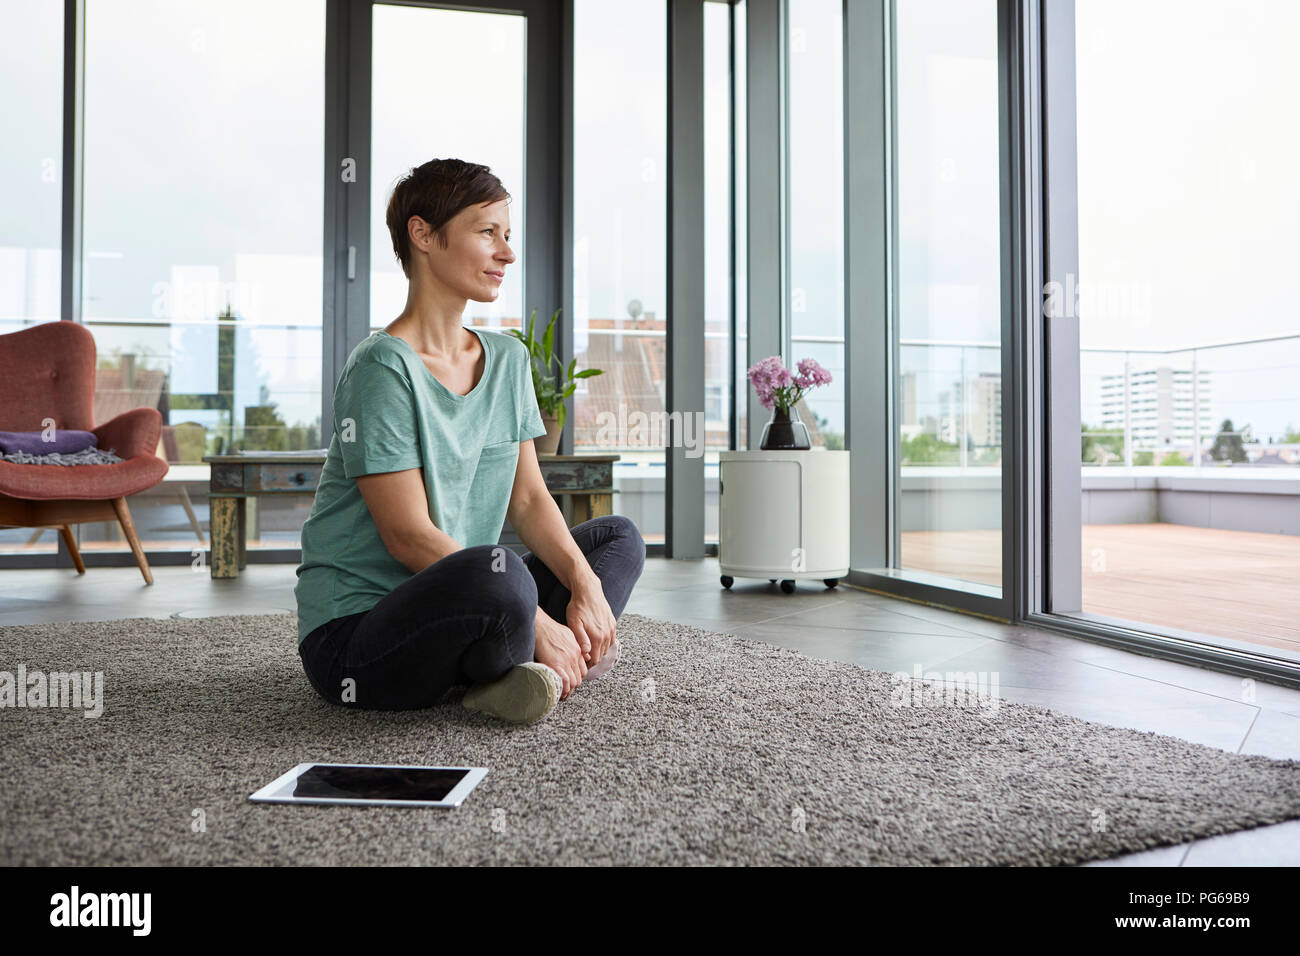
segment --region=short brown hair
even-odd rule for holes
[[[456,159],[433,159],[410,170],[394,187],[387,206],[386,220],[392,239],[394,251],[406,277],[410,278],[410,243],[408,225],[411,216],[419,216],[431,225],[441,248],[447,248],[445,225],[465,207],[511,199],[500,180],[485,165],[469,163]]]

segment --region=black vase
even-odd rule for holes
[[[791,406],[786,412],[774,407],[772,419],[764,426],[760,444],[760,450],[807,450],[812,447],[806,425],[800,421],[797,407]]]

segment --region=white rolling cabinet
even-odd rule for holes
[[[834,450],[760,451],[719,452],[719,561],[722,585],[729,589],[735,577],[767,577],[771,583],[780,580],[782,591],[793,593],[796,579],[820,580],[832,588],[849,572],[849,452]]]

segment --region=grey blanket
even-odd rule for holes
[[[11,454],[0,453],[0,460],[23,464],[54,465],[70,466],[92,464],[111,464],[126,461],[114,453],[113,449],[103,450],[92,446],[76,453],[53,453],[41,455],[35,455],[19,451]]]

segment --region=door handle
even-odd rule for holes
[[[356,246],[348,246],[347,271],[347,276],[348,280],[355,280],[356,264]]]

